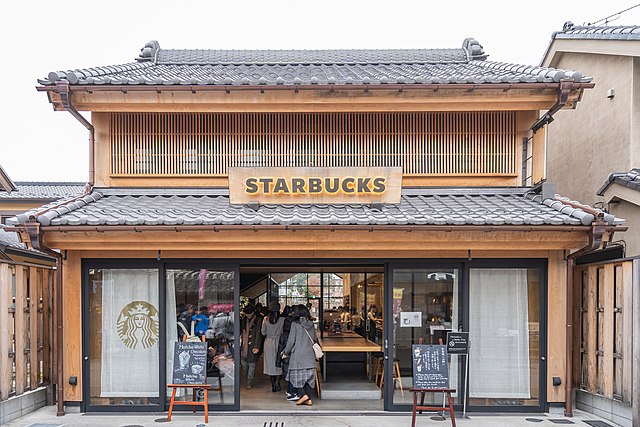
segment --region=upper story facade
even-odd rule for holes
[[[136,61],[120,65],[53,72],[38,82],[56,110],[70,110],[91,132],[90,184],[98,188],[117,187],[228,187],[231,167],[324,168],[402,168],[402,187],[511,187],[530,186],[545,179],[546,126],[557,110],[574,108],[585,90],[594,86],[590,79],[578,72],[537,66],[525,66],[491,61],[478,42],[467,38],[460,49],[376,50],[269,50],[265,51],[175,50],[161,49],[157,42],[147,43]],[[91,112],[90,121],[77,112]]]

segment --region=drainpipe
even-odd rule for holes
[[[586,246],[571,254],[567,258],[566,317],[566,366],[565,389],[565,417],[572,417],[573,398],[572,394],[573,382],[573,378],[572,374],[573,368],[572,364],[573,360],[573,312],[574,308],[573,293],[573,282],[575,261],[578,257],[598,249],[601,245],[603,236],[607,230],[607,223],[603,220],[604,212],[598,212],[596,218],[589,233],[589,242]],[[612,229],[611,233],[615,232]]]
[[[64,405],[64,383],[63,360],[63,315],[62,280],[63,260],[61,254],[43,245],[41,241],[40,230],[40,225],[34,217],[24,225],[30,239],[33,248],[48,254],[56,259],[56,280],[55,293],[56,315],[56,344],[57,390],[56,394],[57,402],[57,416],[65,416]]]
[[[541,128],[545,125],[549,124],[554,120],[553,117],[554,114],[565,106],[568,100],[569,95],[571,90],[573,86],[573,82],[569,80],[560,80],[560,86],[558,92],[558,97],[557,101],[551,109],[549,110],[532,125],[531,129],[534,134]]]
[[[79,113],[71,103],[70,89],[68,81],[60,81],[56,83],[56,88],[65,111],[70,112],[83,126],[89,130],[89,181],[87,185],[87,192],[90,192],[91,188],[93,188],[95,180],[95,162],[94,157],[95,135],[95,128],[86,118]]]

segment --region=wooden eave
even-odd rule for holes
[[[256,111],[271,112],[320,111],[466,111],[543,110],[551,108],[558,100],[559,83],[522,83],[518,84],[458,84],[378,85],[266,86],[255,86],[125,85],[70,85],[71,102],[78,111],[113,112],[133,112],[137,111],[158,112],[220,111],[239,112]],[[593,83],[572,83],[568,101],[565,108],[574,108],[584,89],[593,87]],[[46,92],[55,110],[64,110],[55,86],[40,86],[37,90]]]
[[[41,227],[43,243],[48,247],[64,250],[127,251],[169,250],[188,253],[203,252],[222,257],[244,252],[260,253],[267,257],[276,257],[282,252],[316,253],[323,252],[344,252],[358,258],[360,253],[375,254],[380,257],[395,257],[407,252],[449,250],[486,250],[503,251],[576,249],[587,244],[590,226],[362,226],[251,226],[231,225],[227,226],[49,226]]]

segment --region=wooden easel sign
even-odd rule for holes
[[[419,389],[441,389],[449,387],[449,374],[447,353],[447,349],[446,345],[412,345],[413,376],[414,388]]]
[[[174,350],[172,384],[191,384],[198,385],[206,383],[207,351],[207,342],[176,342]]]
[[[202,406],[204,410],[205,423],[208,423],[208,390],[212,387],[206,383],[207,361],[207,352],[208,350],[206,342],[185,342],[175,342],[173,364],[172,383],[167,385],[172,391],[167,421],[171,421],[174,405],[191,405],[194,413],[197,406]],[[192,390],[192,401],[175,401],[176,393],[179,388]],[[196,391],[201,388],[204,393],[204,399],[202,402],[198,401]]]
[[[453,409],[453,400],[451,394],[456,390],[449,388],[449,374],[447,345],[426,345],[418,344],[412,346],[413,382],[414,386],[410,390],[413,394],[412,427],[415,427],[416,417],[416,412],[429,411],[441,411],[448,410],[451,418],[452,427],[456,427],[455,417]],[[443,393],[448,404],[443,403],[443,407],[432,406],[424,404],[425,396],[426,392],[438,392]],[[418,395],[420,395],[420,402],[418,402]]]

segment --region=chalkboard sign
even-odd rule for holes
[[[447,350],[449,354],[468,354],[468,348],[469,340],[468,342],[469,332],[448,332],[447,335]]]
[[[173,363],[173,384],[206,384],[207,350],[207,342],[176,342],[175,345]]]
[[[413,376],[414,388],[421,389],[440,389],[449,387],[449,377],[447,351],[445,345],[412,345]]]

